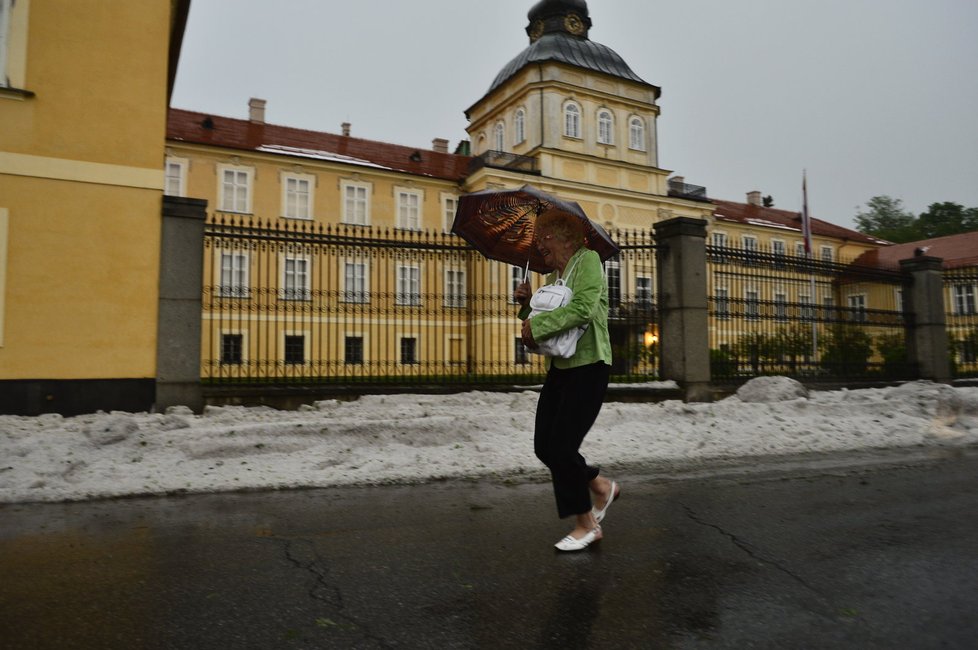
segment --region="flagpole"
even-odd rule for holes
[[[817,302],[814,263],[814,254],[812,242],[812,237],[810,216],[808,208],[807,191],[807,170],[803,170],[803,194],[802,219],[802,230],[807,258],[811,262],[810,267],[811,274],[810,279],[811,306],[812,326],[812,360],[815,361],[817,357],[818,337],[817,321],[815,318]]]

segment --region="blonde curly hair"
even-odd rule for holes
[[[584,223],[577,217],[552,208],[539,214],[535,223],[535,231],[538,232],[542,230],[554,235],[559,240],[580,246],[584,245],[585,239]]]

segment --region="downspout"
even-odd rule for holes
[[[542,86],[542,63],[538,63],[538,80],[541,85],[540,90],[540,145],[541,151],[545,146],[544,138],[545,136],[544,97],[544,90]]]

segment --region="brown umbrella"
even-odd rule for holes
[[[485,190],[465,195],[460,198],[453,225],[451,230],[470,243],[486,257],[516,266],[529,268],[539,273],[552,271],[533,244],[536,216],[552,207],[580,219],[585,225],[585,245],[599,253],[603,262],[617,254],[620,249],[603,228],[589,219],[578,203],[559,199],[530,185],[525,185],[521,188],[510,190]]]

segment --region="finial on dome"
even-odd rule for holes
[[[592,24],[590,19],[586,0],[542,0],[531,8],[528,14],[529,24],[526,29],[532,43],[539,39],[543,35],[549,33],[563,33],[584,39],[588,39],[588,32]]]

